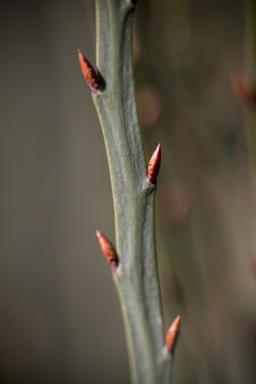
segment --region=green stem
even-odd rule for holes
[[[246,68],[247,74],[254,85],[256,84],[256,0],[246,0],[245,4],[246,30],[245,50],[246,50],[245,54],[246,58]]]
[[[256,0],[246,0],[245,5],[246,28],[245,35],[245,57],[246,73],[254,89],[256,85]],[[245,124],[248,132],[249,138],[248,137],[253,163],[256,164],[256,117],[255,108],[250,110],[248,109],[245,115]]]
[[[256,202],[255,198],[256,194],[256,180],[255,176],[256,162],[256,113],[255,104],[251,107],[245,109],[244,118],[244,132],[247,143],[249,156],[248,157],[249,162],[248,164],[249,172],[250,190],[249,209],[250,209],[247,221],[250,219],[251,228],[256,228]],[[245,3],[245,71],[255,93],[256,81],[256,0],[246,0]],[[253,255],[256,245],[254,230],[252,233],[250,240],[250,245],[252,250],[251,254]]]
[[[156,256],[154,218],[154,202],[156,186],[148,182],[146,165],[138,121],[135,98],[133,78],[132,55],[132,32],[135,6],[127,0],[96,0],[97,32],[97,68],[105,84],[105,88],[93,96],[103,131],[110,171],[115,212],[116,242],[120,265],[117,271],[113,275],[120,299],[125,328],[132,379],[132,383],[147,384],[162,384],[169,383],[169,376],[171,364],[171,357],[166,351],[164,345],[163,330]]]

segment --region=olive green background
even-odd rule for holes
[[[95,232],[97,227],[114,240],[113,210],[108,168],[102,134],[89,89],[81,74],[77,54],[79,47],[93,63],[95,55],[94,6],[92,1],[2,1],[0,7],[1,71],[0,75],[1,93],[1,115],[0,148],[1,177],[0,290],[0,373],[11,383],[100,383],[129,382],[127,356],[120,311],[109,268],[99,248]]]
[[[100,250],[95,233],[98,228],[114,243],[114,217],[108,167],[102,133],[88,87],[81,74],[77,54],[77,48],[95,65],[95,44],[94,1],[71,0],[5,1],[0,1],[0,236],[0,382],[10,384],[100,384],[129,383],[129,368],[120,309],[110,270]],[[138,42],[135,64],[139,108],[147,159],[158,143],[162,143],[163,158],[157,194],[157,237],[160,273],[166,328],[180,312],[182,319],[181,337],[177,349],[174,367],[175,384],[254,384],[256,347],[255,222],[247,133],[243,128],[242,108],[233,95],[231,84],[234,73],[243,71],[244,5],[243,1],[177,0],[138,0],[136,31]],[[159,103],[157,118],[152,117],[152,104],[144,105],[148,94],[155,95],[154,106]]]

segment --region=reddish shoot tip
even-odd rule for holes
[[[180,325],[180,315],[179,317],[178,315],[169,328],[166,335],[166,341],[165,345],[168,352],[172,355],[174,354],[175,349],[179,335]]]
[[[255,109],[256,103],[256,90],[246,75],[240,74],[238,74],[233,78],[232,83],[233,90],[238,100],[244,105],[250,107],[254,107]]]
[[[148,169],[148,181],[152,184],[156,184],[157,180],[157,176],[158,176],[161,164],[161,144],[159,144],[155,150],[149,162]]]
[[[119,261],[114,247],[111,243],[100,231],[96,230],[96,234],[98,238],[99,243],[102,251],[105,257],[110,265],[113,272],[116,272],[116,270],[119,264]]]
[[[100,85],[99,78],[97,74],[94,69],[90,63],[83,55],[79,49],[78,51],[78,55],[80,63],[81,70],[85,78],[91,89],[91,93],[93,94],[97,93],[100,89]]]

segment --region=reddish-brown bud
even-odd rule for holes
[[[180,315],[179,317],[178,315],[169,328],[166,335],[166,341],[165,345],[168,352],[173,355],[177,342],[179,334],[180,326]]]
[[[254,107],[256,106],[256,91],[252,84],[246,76],[239,74],[241,75],[237,75],[233,78],[232,83],[233,89],[236,96],[245,106]]]
[[[148,169],[148,181],[153,184],[156,184],[157,178],[161,164],[161,144],[159,144],[153,154],[149,162]]]
[[[100,89],[100,85],[99,78],[96,72],[90,63],[83,55],[79,49],[78,51],[78,55],[82,72],[85,78],[91,89],[91,93],[93,94],[97,93]]]
[[[101,234],[101,232],[97,230],[96,233],[96,234],[98,238],[101,249],[103,253],[111,267],[113,272],[115,272],[118,266],[119,262],[116,252],[114,247],[110,242],[105,236]]]

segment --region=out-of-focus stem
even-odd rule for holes
[[[252,87],[256,86],[256,0],[246,0],[245,5],[245,70]],[[245,126],[252,157],[255,166],[256,164],[256,106],[246,109],[245,116]]]

